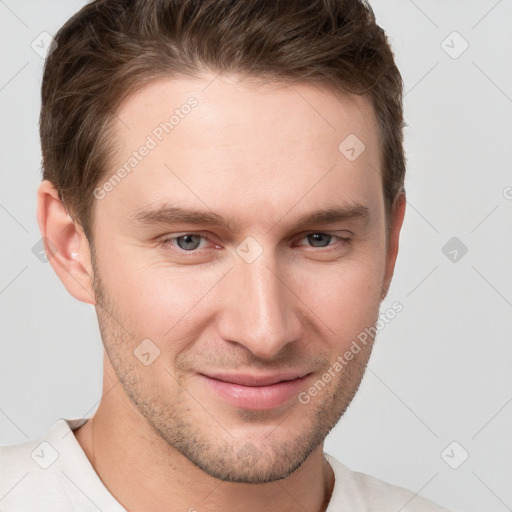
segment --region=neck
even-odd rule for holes
[[[126,510],[136,512],[146,510],[205,512],[223,510],[251,512],[260,510],[287,512],[299,509],[323,512],[327,507],[334,484],[334,475],[332,469],[323,456],[323,444],[319,445],[299,468],[287,478],[274,482],[262,484],[247,484],[226,482],[213,478],[205,473],[167,443],[156,433],[131,403],[116,379],[106,377],[103,397],[95,416],[74,433],[96,472],[109,491]]]

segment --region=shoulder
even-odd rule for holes
[[[70,430],[66,420],[60,419],[44,436],[18,444],[9,446],[0,446],[0,492],[2,512],[44,510],[38,507],[46,503],[52,503],[52,511],[61,512],[69,510],[69,502],[61,485],[62,473],[59,460],[62,456],[62,447],[67,441],[63,438]]]
[[[333,469],[335,476],[335,485],[327,512],[336,512],[340,510],[349,509],[355,512],[380,512],[384,510],[399,510],[403,512],[449,512],[448,510],[420,496],[416,493],[401,487],[390,484],[370,475],[352,471],[334,457],[328,454],[324,454],[327,460]]]

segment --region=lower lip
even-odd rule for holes
[[[285,381],[270,385],[264,386],[245,386],[229,382],[218,380],[201,375],[209,388],[228,402],[236,407],[255,410],[266,410],[276,408],[286,403],[291,399],[297,396],[304,387],[304,382],[307,376],[289,381]]]

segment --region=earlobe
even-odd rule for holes
[[[382,300],[384,300],[387,295],[393,275],[399,247],[399,238],[405,214],[406,204],[406,197],[405,188],[402,188],[395,200],[393,207],[391,222],[388,245],[386,259],[386,266],[382,292]]]
[[[73,220],[59,198],[58,192],[52,183],[47,180],[43,180],[38,189],[37,196],[37,218],[48,259],[60,279],[70,294],[75,298],[86,303],[95,304],[92,282],[92,268],[89,243],[80,225]]]

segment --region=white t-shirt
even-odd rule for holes
[[[17,445],[0,447],[0,512],[126,512],[119,502],[114,498],[99,478],[72,431],[84,424],[88,418],[66,420],[61,417],[44,437]],[[408,490],[388,484],[371,476],[351,471],[332,456],[325,454],[335,474],[335,486],[326,512],[446,512],[446,510]]]

